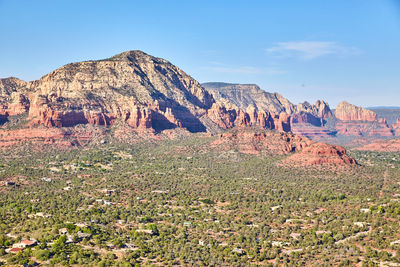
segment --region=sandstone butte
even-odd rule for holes
[[[283,113],[290,117],[288,117],[290,126],[295,123],[307,123],[320,126],[324,124],[325,120],[333,116],[333,114],[326,102],[319,100],[313,105],[306,102],[296,105],[292,104],[289,100],[277,93],[269,93],[261,89],[256,84],[240,84],[218,83],[203,83],[202,85],[209,91],[220,105],[235,110],[243,110],[250,115],[250,121],[257,120],[258,117],[263,117],[265,113],[272,115],[272,117],[277,118]]]
[[[400,132],[394,129],[395,125],[388,125],[385,120],[378,120],[375,112],[344,102],[339,104],[334,115],[329,106],[325,101],[319,100],[313,105],[307,102],[302,103],[295,105],[277,93],[269,93],[262,90],[255,84],[233,84],[217,82],[211,83],[202,83],[203,87],[211,93],[218,104],[215,105],[214,111],[225,108],[228,113],[234,113],[239,110],[244,111],[250,116],[247,120],[253,123],[246,123],[252,125],[256,124],[269,127],[278,120],[278,115],[283,113],[290,116],[290,121],[285,129],[289,129],[294,133],[317,140],[331,140],[337,136],[365,137],[389,137],[394,136]],[[220,126],[230,128],[225,118]],[[266,114],[272,116],[268,119],[262,119],[262,122],[257,122],[257,119],[267,117]],[[327,127],[328,121],[335,121],[334,126]],[[218,114],[226,114],[225,110],[215,112]],[[209,112],[210,117],[215,114]],[[282,127],[282,121],[278,123]],[[243,113],[239,117],[243,118]],[[247,121],[242,119],[243,122]]]
[[[42,125],[49,127],[71,127],[79,124],[112,125],[118,121],[122,121],[138,131],[152,129],[157,132],[180,127],[192,132],[216,132],[238,126],[254,126],[288,132],[292,131],[311,138],[318,136],[331,136],[332,132],[324,127],[326,121],[334,116],[327,103],[320,100],[313,105],[305,102],[296,106],[279,94],[265,92],[256,85],[248,85],[217,83],[200,84],[181,70],[164,59],[153,57],[140,51],[128,51],[107,59],[74,63],[66,65],[35,81],[25,82],[16,78],[0,79],[0,122],[6,122],[10,116],[28,113],[29,126]],[[338,119],[347,121],[347,119],[373,121],[377,115],[372,112],[346,103],[341,103],[336,111]],[[339,123],[338,133],[345,135],[365,135],[366,130]],[[396,132],[389,127],[375,127],[374,131],[367,131],[372,136],[380,135],[389,136]],[[339,114],[352,114],[345,118]]]
[[[392,125],[388,125],[386,119],[382,118],[378,119],[378,117],[376,113],[370,110],[350,104],[344,101],[339,103],[335,112],[335,117],[339,120],[336,125],[336,129],[339,134],[344,136],[373,137],[392,137],[398,135],[398,133],[396,130],[396,124]]]
[[[345,166],[356,165],[357,163],[353,158],[346,154],[346,150],[340,146],[330,145],[322,143],[315,143],[315,142],[309,146],[308,146],[303,149],[298,153],[293,154],[283,160],[283,162],[290,165],[305,166],[323,165],[340,166]]]
[[[349,103],[345,101],[341,101],[338,105],[335,111],[335,114],[336,118],[342,121],[371,121],[369,122],[377,121],[378,118],[376,113],[370,110],[360,107],[358,107]]]
[[[230,128],[256,127],[290,133],[294,125],[310,125],[315,128],[310,132],[319,132],[325,134],[324,126],[327,120],[334,116],[327,103],[319,100],[313,105],[305,102],[296,106],[277,93],[268,93],[262,90],[256,85],[239,85],[219,83],[201,84],[165,59],[153,57],[141,51],[128,51],[106,59],[72,63],[64,66],[44,76],[39,80],[27,82],[14,78],[0,79],[0,121],[3,125],[0,136],[1,142],[11,144],[24,142],[24,137],[36,142],[53,143],[58,139],[65,140],[74,137],[70,144],[82,144],[94,137],[90,134],[75,130],[78,125],[114,127],[116,125],[124,125],[124,131],[129,128],[133,131],[147,133],[159,133],[181,128],[191,132],[204,132],[217,133]],[[365,112],[356,109],[358,115],[349,119],[364,117]],[[16,124],[20,129],[11,128],[16,117],[21,118]],[[289,138],[284,147],[290,147],[293,140]],[[118,135],[123,136],[122,131],[117,129]],[[95,135],[102,134],[95,131]]]
[[[381,140],[367,144],[357,148],[355,149],[362,151],[368,151],[387,152],[399,152],[400,150],[400,139],[393,139],[391,140]]]
[[[153,57],[140,51],[128,51],[107,59],[74,63],[66,65],[35,81],[26,82],[13,78],[1,79],[0,84],[0,120],[5,121],[11,116],[28,113],[29,126],[42,125],[49,127],[72,127],[79,124],[88,124],[109,126],[118,121],[122,121],[137,130],[152,129],[157,132],[180,127],[192,132],[203,132],[231,128],[237,126],[256,126],[283,131],[290,131],[290,114],[268,110],[246,109],[216,101],[210,93],[195,80],[181,70],[164,59]]]
[[[248,129],[246,130],[237,130],[221,133],[218,137],[210,146],[215,149],[220,153],[234,149],[242,153],[260,155],[268,154],[281,155],[290,155],[277,164],[292,167],[321,166],[344,167],[357,165],[356,160],[346,154],[346,150],[342,147],[311,141],[310,139],[289,133],[269,131],[252,131]]]
[[[400,136],[400,121],[398,118],[395,123],[391,125],[393,130],[393,134],[396,136]]]

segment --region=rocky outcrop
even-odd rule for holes
[[[29,147],[38,150],[46,146],[50,146],[56,148],[63,149],[71,147],[79,147],[84,146],[90,143],[93,144],[103,144],[105,139],[110,138],[110,135],[105,128],[100,128],[93,125],[78,125],[74,127],[67,128],[47,127],[40,125],[39,126],[19,129],[0,129],[0,148],[7,149],[14,148]]]
[[[303,123],[297,122],[299,123],[292,123],[292,133],[309,138],[313,140],[324,140],[333,138],[335,136],[335,132],[325,127],[315,126],[308,123]]]
[[[282,162],[289,164],[289,165],[302,166],[326,165],[343,166],[350,166],[357,165],[356,160],[351,157],[347,155],[346,151],[343,147],[339,146],[330,145],[322,143],[313,143],[313,144],[303,149],[298,153],[291,155]]]
[[[251,84],[204,83],[204,86],[214,97],[220,108],[209,110],[209,113],[213,120],[224,129],[239,125],[261,126],[270,129],[276,129],[282,131],[292,131],[297,134],[318,140],[334,138],[336,134],[340,136],[367,137],[389,137],[400,134],[400,128],[395,130],[395,125],[390,126],[385,119],[378,120],[375,112],[359,107],[355,106],[344,101],[339,104],[334,115],[328,104],[325,101],[319,100],[313,105],[307,102],[300,103],[296,106],[289,101],[278,94],[274,94],[268,93],[260,89],[257,85]],[[284,123],[278,119],[281,115],[287,119],[290,115],[290,121]],[[238,121],[237,122],[237,118],[242,118]]]
[[[26,82],[14,77],[10,77],[8,78],[0,79],[0,100],[2,103],[7,101],[7,97],[11,95],[12,93],[17,92],[20,90],[18,89],[25,87],[27,84],[27,82]]]
[[[199,120],[214,103],[213,97],[196,81],[181,70],[164,59],[156,58],[139,51],[129,51],[107,59],[69,64],[60,68],[45,76],[39,80],[27,83],[13,78],[1,80],[0,87],[3,106],[0,112],[5,118],[10,115],[23,113],[29,111],[30,125],[40,124],[50,127],[71,127],[78,124],[111,125],[118,120],[122,120],[138,130],[152,128],[157,131],[179,127],[183,127],[193,132],[207,130]]]
[[[311,103],[306,102],[298,104],[296,108],[296,113],[307,113],[312,115],[317,118],[321,118],[319,119],[325,120],[333,116],[333,114],[329,106],[325,101],[319,100],[313,105],[309,104]]]
[[[211,147],[216,149],[221,152],[223,151],[236,150],[242,153],[249,154],[265,154],[284,155],[298,151],[312,144],[312,140],[288,133],[280,133],[272,131],[255,130],[247,128],[248,129],[243,129],[233,130],[219,134],[217,139],[211,144]]]
[[[310,124],[314,126],[318,126],[319,127],[324,125],[324,120],[321,118],[317,117],[312,114],[307,112],[302,111],[299,113],[293,114],[291,118],[291,123],[292,125],[299,124]]]
[[[211,148],[215,149],[221,153],[225,151],[238,151],[245,154],[268,155],[268,154],[279,155],[289,155],[281,163],[286,166],[295,167],[311,166],[318,165],[353,166],[358,164],[353,158],[347,155],[346,151],[343,147],[314,142],[307,138],[288,133],[281,133],[270,131],[242,129],[238,130],[230,131],[220,134],[216,140],[211,144]]]
[[[275,115],[274,118],[275,129],[282,132],[290,132],[291,130],[291,126],[290,119],[291,119],[290,115],[285,112],[283,112],[278,115],[280,116]]]
[[[260,89],[260,87],[254,84],[237,84],[221,83],[215,82],[217,83],[203,83],[204,88],[208,90],[213,96],[216,101],[224,104],[228,103],[244,111],[250,106],[254,107],[257,111],[260,110],[272,113],[279,114],[284,111],[289,114],[293,113],[295,106],[286,99],[277,93],[269,93]]]
[[[296,110],[292,117],[292,124],[300,123],[301,124],[308,123],[314,126],[324,126],[327,119],[332,118],[333,114],[328,104],[321,100],[319,100],[313,105],[307,102],[301,103],[296,106]]]
[[[396,134],[395,127],[388,124],[387,120],[383,118],[378,119],[378,117],[376,113],[370,110],[365,109],[361,107],[357,107],[344,101],[340,103],[335,111],[335,117],[339,120],[336,125],[337,130],[339,135],[347,136],[366,137],[392,137]]]
[[[332,112],[326,102],[319,100],[313,105],[312,105],[307,102],[302,103],[296,106],[292,104],[289,100],[277,93],[269,93],[263,90],[258,86],[254,84],[240,84],[218,83],[203,83],[202,85],[213,95],[216,101],[225,105],[228,103],[242,110],[246,110],[250,107],[258,111],[262,111],[279,115],[280,113],[284,112],[292,116],[295,114],[309,114],[308,118],[312,117],[318,120],[324,120],[333,116]]]
[[[203,86],[213,95],[216,100],[216,104],[208,111],[208,116],[218,125],[223,129],[227,129],[236,126],[257,126],[269,129],[275,129],[279,131],[290,132],[291,128],[290,115],[295,111],[295,106],[286,99],[277,93],[271,94],[260,89],[257,85],[251,84],[238,84],[216,83],[204,83]]]
[[[192,132],[203,132],[210,130],[199,119],[209,115],[209,121],[223,129],[227,129],[237,126],[259,126],[270,129],[276,129],[280,131],[290,131],[290,118],[285,111],[292,112],[293,106],[285,99],[279,95],[265,93],[254,86],[249,86],[249,91],[263,95],[265,99],[272,98],[265,106],[271,107],[272,112],[249,106],[244,107],[243,101],[251,101],[251,94],[238,99],[237,106],[220,102],[216,104],[213,96],[196,81],[181,70],[164,59],[156,58],[139,51],[129,51],[107,59],[68,64],[50,73],[39,80],[27,83],[14,78],[2,80],[1,87],[4,105],[0,112],[0,120],[6,120],[8,116],[28,112],[29,125],[43,125],[47,127],[73,127],[79,124],[88,124],[110,126],[119,120],[138,130],[152,129],[159,132],[167,129],[184,128]]]
[[[20,89],[25,87],[27,83],[14,77],[4,79],[0,79],[0,119],[6,120],[8,116],[18,115],[27,112],[29,105],[29,100],[26,95],[25,92]]]
[[[141,132],[145,135],[151,132],[158,133],[178,128],[184,131],[218,133],[223,129],[250,127],[257,127],[285,132],[291,132],[312,138],[331,137],[336,130],[342,135],[371,136],[389,136],[400,133],[400,126],[391,126],[384,120],[377,121],[373,112],[342,102],[336,111],[338,119],[337,123],[327,103],[320,100],[313,105],[307,102],[295,106],[287,99],[276,93],[268,93],[260,89],[257,85],[247,84],[208,83],[203,86],[181,70],[166,60],[148,55],[140,51],[128,51],[106,59],[74,63],[66,65],[46,75],[37,81],[25,82],[15,78],[0,79],[0,124],[3,129],[13,126],[21,128],[43,126],[50,128],[74,128],[79,125],[94,126],[101,128],[118,125],[124,125],[137,132]],[[328,129],[327,121],[335,120],[335,126]]]
[[[374,112],[361,107],[358,107],[349,103],[345,101],[341,101],[338,105],[335,111],[335,116],[338,120],[345,121],[368,121],[372,122],[377,121],[377,114]]]
[[[348,136],[363,137],[393,137],[395,133],[391,126],[387,124],[386,120],[382,119],[375,121],[341,121],[337,122],[336,127],[338,135]]]
[[[45,128],[37,128],[31,129],[27,129],[9,130],[0,130],[0,148],[5,148],[13,146],[24,145],[31,143],[37,145],[51,145],[56,144],[65,147],[69,147],[73,146],[73,142],[67,140],[68,136],[70,136],[70,133],[64,130],[56,128],[49,129]]]
[[[394,134],[393,130],[388,124],[386,119],[384,118],[382,118],[378,120],[378,121],[374,126],[369,132],[369,136],[373,136],[374,137],[378,136],[385,137],[392,137]]]
[[[237,114],[239,110],[249,115],[249,124],[254,125],[262,126],[266,125],[266,128],[275,129],[282,131],[290,131],[295,123],[308,123],[315,126],[320,126],[324,125],[327,119],[333,116],[328,104],[326,102],[319,100],[313,105],[305,102],[296,106],[282,96],[276,93],[272,94],[261,90],[257,85],[251,84],[238,84],[216,83],[204,83],[203,85],[214,97],[220,106],[231,107]],[[233,116],[226,116],[230,118]]]
[[[393,130],[393,134],[396,136],[400,136],[400,120],[398,119],[397,118],[396,123],[392,124],[391,126]]]
[[[365,124],[348,122],[338,122],[336,125],[337,133],[338,135],[347,136],[354,136],[359,137],[363,136],[363,133],[367,132],[369,124]]]
[[[364,145],[360,147],[356,148],[356,150],[365,151],[387,152],[399,152],[400,150],[400,139],[393,139],[391,140],[382,140],[378,141],[368,144]]]
[[[328,103],[322,100],[317,100],[315,104],[314,105],[315,108],[313,110],[314,114],[318,117],[323,119],[327,119],[332,117],[333,115]]]
[[[256,126],[267,129],[274,129],[283,132],[290,132],[291,130],[290,117],[287,113],[283,112],[279,114],[276,114],[263,111],[258,111],[254,108],[250,107],[245,111],[228,105],[228,107],[220,104],[216,103],[208,110],[207,115],[210,119],[223,129],[229,129],[235,127],[245,127]]]

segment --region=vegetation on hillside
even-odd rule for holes
[[[270,156],[245,155],[233,150],[221,153],[203,148],[211,137],[201,138],[195,135],[178,141],[170,140],[155,144],[145,143],[132,146],[106,146],[98,148],[73,149],[61,152],[49,150],[38,153],[27,150],[16,153],[2,152],[0,168],[0,261],[4,264],[31,264],[78,266],[195,265],[205,266],[222,265],[281,265],[296,266],[308,264],[319,266],[338,265],[353,265],[362,261],[367,267],[382,262],[400,263],[400,227],[399,223],[400,205],[400,186],[399,153],[351,152],[363,167],[336,172],[320,169],[293,169],[277,165],[278,158]],[[15,254],[6,252],[23,239],[36,240],[39,244]]]

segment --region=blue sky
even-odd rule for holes
[[[316,0],[288,1],[258,0],[228,1],[221,0],[183,1],[176,0],[116,1],[84,1],[0,0],[0,77],[15,76],[25,80],[34,80],[67,63],[85,60],[106,58],[123,51],[138,49],[155,56],[167,59],[201,82],[218,81],[237,83],[255,83],[267,91],[280,93],[296,104],[306,100],[313,102],[317,99],[327,100],[333,108],[341,99],[363,106],[400,106],[400,0],[346,0],[324,1]]]

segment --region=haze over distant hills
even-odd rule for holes
[[[396,123],[397,120],[400,119],[400,107],[371,107],[367,109],[374,111],[378,116],[378,118],[385,118],[389,124],[393,124]]]
[[[400,106],[377,106],[375,107],[368,107],[366,108],[372,110],[385,109],[400,109]]]

